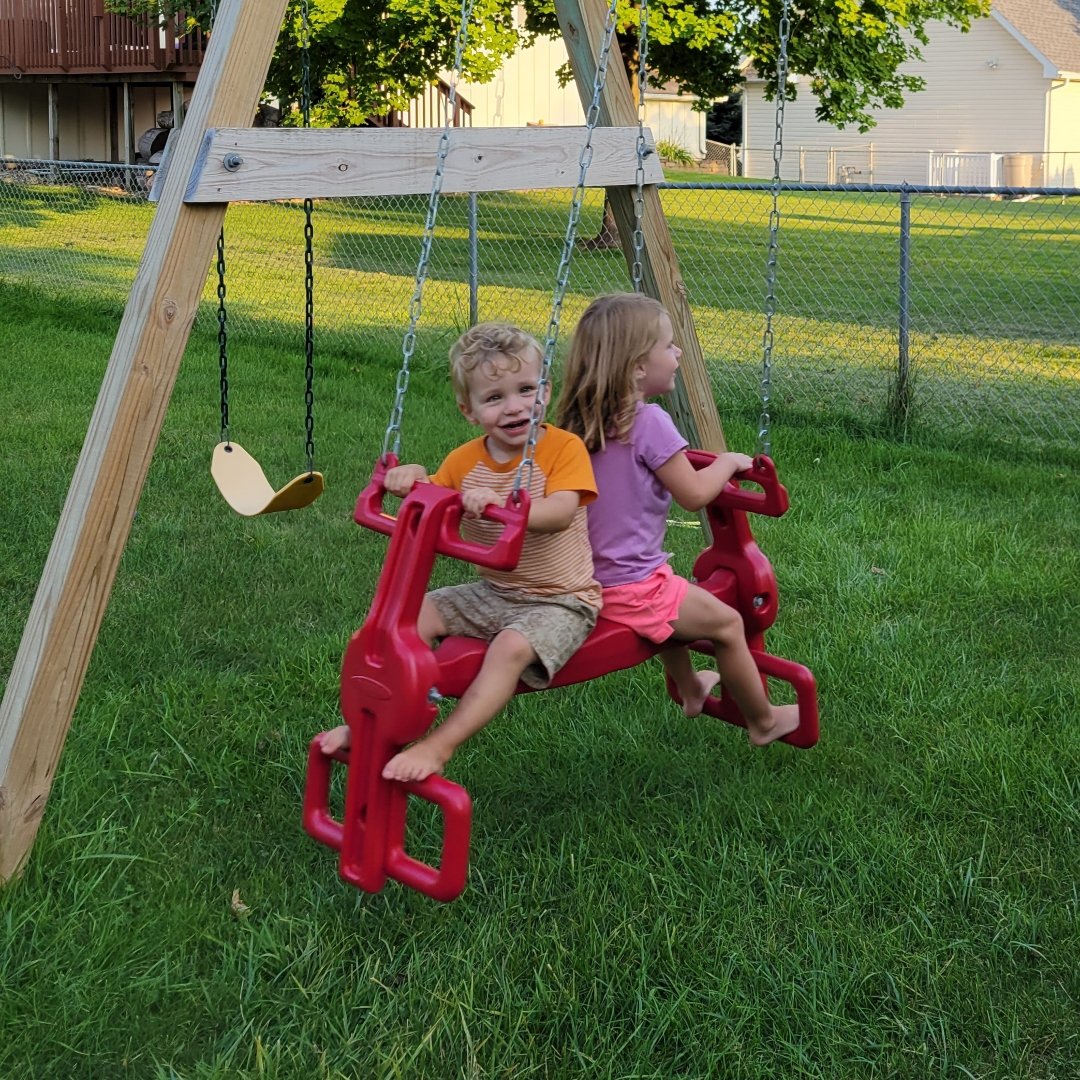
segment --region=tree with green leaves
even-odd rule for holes
[[[460,0],[307,0],[313,123],[319,126],[351,126],[406,104],[452,65],[461,7]],[[841,126],[855,124],[862,132],[873,126],[875,109],[901,107],[906,96],[926,85],[921,76],[901,70],[906,62],[919,59],[933,20],[964,30],[989,10],[991,0],[792,0],[789,70],[807,77],[818,100],[817,118]],[[651,0],[649,7],[649,66],[653,83],[675,82],[682,91],[697,96],[703,110],[716,98],[739,90],[747,60],[771,82],[766,93],[773,95],[782,0]],[[524,0],[525,24],[517,25],[515,0],[475,0],[462,71],[473,82],[493,77],[507,57],[540,35],[559,35],[554,0]],[[284,102],[299,101],[301,86],[301,0],[291,0],[266,89]],[[625,62],[634,68],[639,7],[630,0],[618,0],[618,32]],[[175,0],[108,0],[109,6],[127,13],[164,10]],[[209,25],[212,0],[197,0],[183,9],[204,26]]]
[[[876,124],[871,111],[882,107],[900,108],[906,95],[924,88],[925,79],[899,70],[908,61],[921,59],[921,47],[929,41],[927,24],[936,20],[966,31],[973,20],[990,12],[990,0],[793,0],[790,11],[789,71],[810,77],[810,84],[819,101],[817,119],[841,126],[854,123],[863,132]],[[681,91],[698,97],[704,111],[715,98],[740,92],[747,60],[766,78],[768,97],[774,96],[782,0],[649,0],[648,19],[650,80],[654,85],[673,81]],[[620,0],[618,32],[624,58],[632,69],[637,45],[638,4]],[[554,0],[526,0],[527,30],[532,34],[559,34]],[[797,92],[793,85],[786,89],[790,98]]]
[[[459,0],[308,0],[309,44],[312,89],[311,118],[314,126],[354,126],[392,109],[403,109],[444,71],[452,66],[461,10]],[[476,0],[461,69],[468,78],[481,82],[490,79],[522,43],[513,20],[513,5],[505,0]],[[299,101],[301,92],[303,19],[299,0],[291,0],[268,78],[267,92],[283,101]]]

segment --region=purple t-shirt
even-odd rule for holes
[[[595,578],[605,587],[642,581],[666,562],[669,556],[663,549],[671,495],[655,476],[655,471],[688,445],[667,413],[659,405],[640,403],[627,443],[608,440],[604,449],[591,455],[599,496],[588,507],[588,529],[593,552]]]

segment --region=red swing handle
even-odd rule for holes
[[[409,497],[419,499],[429,506],[452,499],[453,505],[448,506],[441,518],[436,550],[440,554],[492,569],[509,570],[517,566],[528,522],[530,499],[527,491],[518,491],[516,506],[512,495],[505,506],[488,505],[483,512],[484,519],[503,525],[505,529],[491,546],[466,541],[459,533],[463,512],[459,493],[425,483],[415,486]],[[399,519],[383,511],[383,504],[386,494],[385,473],[398,464],[396,455],[388,454],[378,460],[369,483],[360,493],[354,511],[354,520],[361,525],[386,535],[393,535]]]
[[[763,454],[755,457],[752,468],[739,473],[727,484],[714,501],[714,505],[777,517],[782,516],[789,507],[788,493],[779,481],[775,465],[771,459]],[[708,451],[690,449],[685,452],[695,469],[700,470],[711,464],[718,455]],[[761,490],[740,488],[739,481],[751,482],[759,486]]]

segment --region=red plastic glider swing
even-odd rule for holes
[[[357,523],[391,536],[387,557],[366,622],[352,637],[345,653],[341,681],[341,711],[352,732],[351,750],[324,756],[315,739],[310,745],[303,825],[314,838],[340,852],[340,876],[365,891],[378,892],[389,876],[438,900],[454,900],[466,886],[472,799],[462,787],[438,775],[416,784],[383,780],[380,770],[394,753],[422,736],[435,720],[438,697],[459,697],[478,672],[486,645],[477,639],[447,637],[434,652],[418,637],[417,620],[437,553],[497,569],[513,568],[520,554],[528,513],[528,495],[522,492],[518,506],[490,507],[485,516],[506,525],[497,544],[488,549],[460,537],[461,501],[458,493],[429,484],[417,485],[402,503],[396,519],[382,512],[385,470],[397,463],[393,456],[377,466],[369,486],[360,495],[353,517]],[[777,617],[775,572],[751,536],[747,512],[779,517],[788,509],[788,498],[770,459],[761,456],[741,479],[760,485],[761,491],[742,488],[738,480],[730,482],[707,511],[714,541],[695,561],[694,576],[699,585],[741,612],[753,657],[762,675],[789,683],[795,690],[801,725],[784,740],[807,749],[819,740],[815,680],[807,667],[767,653],[763,635]],[[552,682],[554,689],[637,665],[657,653],[658,647],[602,617],[587,641]],[[440,806],[444,820],[441,858],[437,868],[413,858],[404,849],[409,794]],[[348,765],[343,821],[334,820],[328,805],[333,760]],[[734,701],[726,695],[706,701],[706,714],[745,727]],[[696,469],[706,466],[715,456],[701,451],[688,452]],[[711,653],[711,643],[697,642],[691,648]],[[520,683],[518,693],[534,692]]]
[[[339,852],[340,877],[366,891],[379,892],[389,877],[439,900],[454,900],[466,886],[472,799],[462,787],[436,774],[421,782],[386,781],[381,774],[385,763],[399,750],[423,736],[436,720],[436,703],[443,697],[460,697],[479,671],[486,646],[480,640],[449,637],[433,651],[418,635],[417,620],[437,554],[504,571],[517,565],[530,508],[527,489],[517,486],[505,507],[489,507],[484,516],[505,526],[498,540],[491,548],[466,541],[459,532],[463,511],[459,493],[430,484],[417,485],[402,503],[396,518],[383,512],[385,471],[397,464],[403,401],[434,228],[453,105],[453,88],[431,194],[397,393],[380,460],[354,511],[356,523],[391,536],[387,556],[367,620],[351,639],[344,656],[340,693],[342,714],[351,729],[351,749],[326,756],[315,738],[310,747],[303,817],[305,829],[316,839]],[[788,497],[767,454],[768,412],[762,409],[761,451],[750,470],[729,483],[707,510],[713,540],[693,565],[695,582],[741,613],[749,647],[764,683],[770,678],[789,683],[795,690],[801,724],[784,741],[801,748],[812,747],[819,737],[815,681],[809,669],[765,651],[764,634],[777,615],[776,579],[771,566],[754,541],[745,515],[749,512],[778,517],[788,509]],[[660,649],[602,615],[590,637],[552,681],[554,689],[641,664]],[[598,74],[587,123],[581,170],[558,274],[537,400],[543,401],[554,350],[602,83]],[[444,818],[441,853],[437,867],[411,857],[405,847],[409,794],[438,805]],[[767,407],[774,290],[779,163],[774,180],[762,402]],[[639,112],[639,159],[633,280],[640,289],[642,274],[640,249],[644,139]],[[335,820],[330,809],[331,777],[335,761],[347,765],[343,819]],[[707,699],[705,713],[733,724],[746,726],[734,702],[725,695]],[[614,33],[616,0],[611,1],[597,69],[604,72]],[[536,406],[520,477],[530,461],[541,410]],[[710,452],[688,451],[689,460],[700,470],[716,458]],[[786,66],[786,32],[782,21],[779,86]],[[472,0],[463,0],[462,28],[468,23]],[[644,56],[645,10],[642,4],[640,55]],[[464,29],[457,42],[455,70],[459,69]],[[696,642],[690,648],[711,653],[711,642]],[[753,482],[760,490],[742,488],[739,481]],[[519,683],[518,693],[533,692]]]

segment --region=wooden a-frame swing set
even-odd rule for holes
[[[429,181],[439,139],[437,131],[253,129],[246,126],[262,90],[287,0],[224,0],[184,124],[171,141],[166,163],[155,185],[158,206],[0,709],[0,884],[17,874],[28,857],[40,822],[193,321],[229,201],[423,192]],[[647,158],[643,209],[635,219],[635,181],[638,168],[636,111],[626,78],[607,78],[601,96],[589,185],[605,187],[626,253],[638,222],[643,239],[638,255],[642,289],[666,306],[683,349],[680,383],[671,399],[672,411],[692,444],[715,453],[724,449],[724,439],[656,185],[662,177],[655,154]],[[581,135],[578,128],[484,129],[454,129],[443,182],[446,193],[572,187]],[[607,8],[602,0],[556,0],[558,18],[582,100],[593,85]]]

